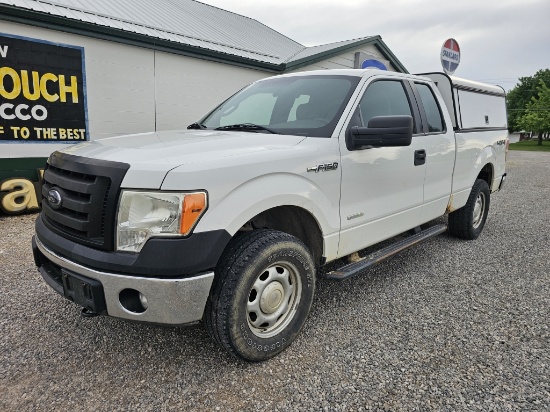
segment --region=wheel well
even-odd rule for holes
[[[311,253],[314,262],[318,265],[322,265],[323,245],[322,233],[316,220],[307,210],[294,206],[280,206],[269,209],[259,214],[247,222],[239,231],[243,231],[264,228],[276,230],[287,233],[299,239],[307,246]]]
[[[488,163],[483,167],[478,175],[477,179],[481,179],[486,181],[490,189],[492,185],[493,175],[493,169],[492,164]]]

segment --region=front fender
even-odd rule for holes
[[[238,155],[210,161],[201,161],[185,164],[169,172],[162,185],[162,190],[206,190],[208,194],[208,208],[195,229],[195,233],[222,229],[233,235],[247,222],[259,214],[269,209],[280,206],[297,206],[309,212],[317,222],[323,235],[325,251],[337,250],[340,224],[339,213],[341,169],[339,168],[316,172],[308,171],[314,165],[339,162],[338,139],[315,139],[304,139],[299,145],[250,153],[245,151]]]
[[[208,211],[198,225],[195,231],[209,231],[215,229],[223,228],[233,236],[244,224],[257,215],[268,209],[279,206],[296,206],[306,210],[311,213],[318,223],[324,236],[339,232],[338,195],[331,199],[324,193],[332,193],[321,190],[316,184],[302,176],[286,173],[274,173],[269,175],[260,176],[247,181],[230,191],[222,198],[217,200],[215,204],[211,204]]]

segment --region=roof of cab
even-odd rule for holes
[[[382,75],[401,77],[416,77],[407,73],[395,72],[383,70],[376,68],[368,68],[364,69],[335,69],[317,70],[298,72],[294,72],[283,74],[276,77],[285,77],[308,76],[331,76],[338,75],[342,76],[365,77],[369,77],[375,75]],[[266,79],[261,79],[259,81],[268,80]]]

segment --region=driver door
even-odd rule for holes
[[[420,117],[414,96],[408,80],[395,77],[387,78],[376,76],[366,83],[363,94],[355,109],[348,125],[342,129],[339,139],[341,154],[342,177],[340,210],[341,230],[338,256],[341,257],[394,236],[419,225],[421,210],[424,198],[423,189],[426,166],[417,160],[426,149],[426,138],[421,131]],[[414,126],[411,146],[402,147],[373,147],[351,150],[346,146],[346,134],[351,126],[368,126],[368,121],[375,116],[408,115],[413,117]]]

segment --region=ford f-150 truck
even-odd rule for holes
[[[182,325],[202,320],[212,338],[233,355],[252,362],[271,358],[289,346],[302,328],[312,305],[317,274],[322,265],[340,259],[341,267],[324,274],[331,279],[345,279],[407,247],[447,230],[450,234],[467,240],[479,237],[487,219],[491,193],[500,190],[505,180],[505,159],[508,143],[504,92],[501,88],[438,74],[412,75],[370,69],[303,72],[264,79],[242,89],[186,130],[146,133],[87,142],[51,154],[44,174],[42,211],[37,219],[33,247],[35,261],[44,280],[57,292],[82,307],[83,316],[105,315],[154,324]],[[395,237],[366,257],[357,252]],[[448,214],[448,225],[432,221]]]

